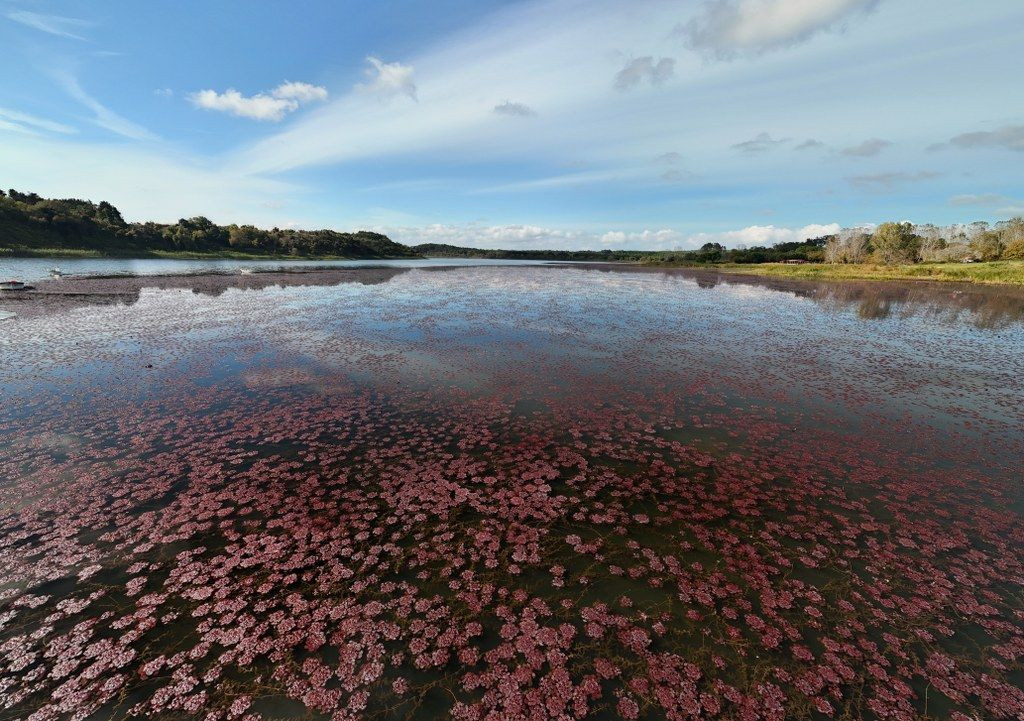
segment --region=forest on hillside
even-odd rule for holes
[[[353,258],[413,257],[415,252],[382,234],[368,231],[340,232],[329,230],[260,229],[250,225],[218,225],[201,216],[184,219],[172,224],[126,222],[117,208],[105,200],[98,203],[77,199],[50,199],[12,189],[0,192],[0,248],[10,253],[41,251],[82,250],[121,255],[150,253],[157,251],[192,253],[223,253],[227,252],[295,256],[332,256]]]

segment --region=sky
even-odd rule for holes
[[[734,247],[804,239],[847,227],[893,220],[938,223],[996,221],[1024,213],[1024,3],[1019,0],[408,0],[281,3],[203,0],[137,2],[0,0],[0,187],[114,203],[128,220],[170,221],[202,214],[221,224],[380,231],[403,243],[440,242],[491,248],[692,248],[711,241]]]

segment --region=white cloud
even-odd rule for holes
[[[14,11],[7,14],[7,18],[15,22],[52,35],[83,41],[87,39],[79,34],[79,30],[91,27],[93,23],[81,19],[37,13],[29,11]]]
[[[520,117],[531,117],[537,114],[534,110],[525,104],[507,101],[494,107],[493,112],[504,115]]]
[[[644,83],[652,85],[660,85],[672,78],[675,68],[675,59],[667,57],[662,57],[655,62],[654,56],[646,56],[631,60],[616,74],[614,85],[618,90],[630,90]]]
[[[690,247],[698,247],[709,242],[717,242],[729,247],[735,247],[739,245],[752,246],[766,246],[786,242],[801,242],[808,239],[837,233],[841,227],[837,222],[829,224],[812,224],[794,229],[771,225],[763,226],[754,225],[738,230],[713,233],[700,233],[688,236],[685,243]]]
[[[21,132],[34,132],[38,130],[64,134],[71,134],[77,132],[73,127],[17,111],[7,109],[0,107],[0,121],[4,122],[6,129]]]
[[[558,248],[572,249],[590,247],[597,242],[596,236],[580,231],[555,229],[532,225],[513,225],[489,226],[478,224],[432,224],[420,227],[410,226],[397,227],[385,226],[375,228],[398,242],[410,245],[432,243],[491,249],[513,249]]]
[[[323,87],[301,82],[296,82],[286,81],[273,90],[271,94],[276,98],[291,99],[296,101],[301,104],[317,101],[326,101],[328,98],[328,91]]]
[[[413,67],[396,62],[392,63],[386,63],[374,56],[369,56],[366,60],[368,64],[365,73],[368,79],[367,83],[357,86],[361,91],[375,94],[381,97],[389,97],[403,95],[417,101],[417,86],[413,79],[414,71]]]
[[[687,244],[687,239],[681,232],[671,229],[650,230],[646,229],[636,232],[612,231],[604,233],[600,238],[601,245],[612,249],[632,249],[665,250],[681,248]]]
[[[280,121],[287,114],[295,111],[302,105],[310,102],[327,100],[328,95],[327,90],[322,87],[300,82],[286,82],[271,90],[269,94],[259,93],[252,96],[244,96],[238,91],[232,88],[222,93],[209,89],[191,93],[187,98],[197,107],[263,121]]]
[[[863,158],[875,156],[894,144],[892,142],[877,138],[862,141],[862,143],[845,148],[840,151],[842,155],[849,157]]]
[[[197,107],[263,121],[279,121],[287,114],[297,109],[300,105],[295,99],[278,98],[260,93],[252,96],[244,96],[236,89],[229,89],[222,93],[209,89],[189,94],[188,99]]]
[[[872,10],[881,0],[711,0],[704,5],[703,14],[676,29],[687,39],[689,47],[703,52],[709,56],[723,59],[741,55],[755,55],[801,42],[821,31],[834,27],[847,17]]]

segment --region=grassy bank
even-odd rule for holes
[[[689,267],[714,269],[724,273],[815,280],[916,280],[994,284],[1024,285],[1024,261],[1013,260],[976,263],[924,263],[890,266],[871,264],[820,264],[792,265],[780,263],[740,264],[677,265],[677,267]],[[670,268],[671,264],[649,263]]]

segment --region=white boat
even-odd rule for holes
[[[56,268],[51,269],[49,273],[51,277],[56,278],[60,278],[65,276],[66,274],[58,268],[54,267]]]
[[[239,274],[246,275],[252,274],[255,271],[251,268],[241,268],[238,270]]]
[[[0,281],[0,291],[11,291],[24,290],[28,287],[23,282],[15,280],[10,280],[6,281]]]

